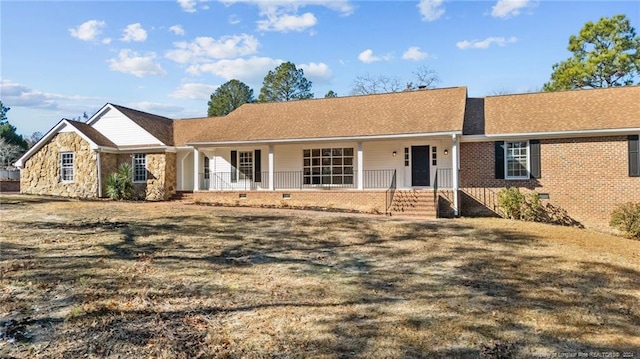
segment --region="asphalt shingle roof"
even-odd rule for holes
[[[487,135],[522,133],[539,133],[595,130],[640,128],[640,86],[627,86],[622,87],[588,90],[496,96],[485,98],[485,130]]]
[[[72,120],[65,120],[69,123],[82,133],[97,145],[100,146],[111,147],[116,148],[117,146],[110,140],[101,133],[91,126],[86,123]]]
[[[462,132],[467,91],[466,87],[450,88],[372,95],[271,103],[245,104],[225,117],[176,121],[174,135],[177,143],[198,143],[298,139],[430,133],[441,132]]]
[[[164,144],[168,146],[174,146],[173,120],[162,116],[152,114],[118,105],[112,104],[111,105],[121,112]]]

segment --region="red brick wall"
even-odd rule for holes
[[[587,227],[607,229],[611,212],[616,204],[632,201],[640,202],[640,177],[628,177],[628,148],[626,136],[599,137],[541,140],[541,163],[542,175],[540,179],[519,181],[494,179],[494,142],[462,143],[460,149],[461,164],[460,169],[460,188],[488,188],[497,191],[505,187],[516,187],[549,194],[549,203],[565,210],[573,218]],[[473,212],[473,205],[467,201],[467,206],[462,202],[462,213]]]
[[[265,206],[288,207],[301,207],[310,206],[350,210],[372,213],[384,213],[386,197],[385,191],[357,191],[320,190],[316,191],[249,191],[245,192],[239,191],[198,191],[194,192],[194,201],[197,203],[209,203],[244,206]],[[289,194],[291,199],[284,199],[282,194]],[[246,198],[240,198],[240,194],[246,194]]]

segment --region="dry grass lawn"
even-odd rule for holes
[[[430,221],[404,220],[375,216],[296,211],[208,207],[174,203],[127,203],[79,201],[3,195],[0,199],[0,357],[33,358],[327,358],[500,357],[604,356],[640,358],[640,242],[586,230],[494,219],[467,219]]]

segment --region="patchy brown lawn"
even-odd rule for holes
[[[521,357],[581,354],[640,358],[640,242],[590,231],[494,219],[412,221],[373,216],[278,210],[242,209],[196,206],[177,203],[126,203],[73,201],[2,195],[0,209],[0,357],[39,358],[176,358],[247,357],[319,358],[496,357],[497,350]]]

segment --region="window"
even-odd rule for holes
[[[133,182],[145,182],[147,178],[146,161],[146,154],[134,154],[133,159]]]
[[[628,157],[629,177],[640,177],[640,139],[638,135],[629,135],[628,138]]]
[[[354,173],[353,168],[354,148],[324,148],[322,149],[303,149],[303,183],[314,185],[326,185],[331,184],[338,185],[354,183]]]
[[[238,168],[240,175],[240,179],[253,179],[253,152],[248,151],[246,152],[238,152],[239,156]]]
[[[409,153],[409,149],[410,148],[406,147],[404,149],[404,164],[405,166],[409,166],[409,159],[410,161]]]
[[[204,174],[204,179],[209,179],[210,177],[210,162],[209,158],[205,156],[204,159],[204,164],[203,168]]]
[[[505,156],[506,178],[509,179],[529,179],[528,158],[528,141],[518,141],[516,142],[505,142],[505,147],[506,151]]]
[[[437,148],[438,147],[434,146],[432,148],[432,156],[431,154],[432,160],[432,165],[435,166],[437,165]]]
[[[60,181],[63,182],[73,182],[74,178],[74,153],[66,152],[61,153],[60,162],[61,160]]]

